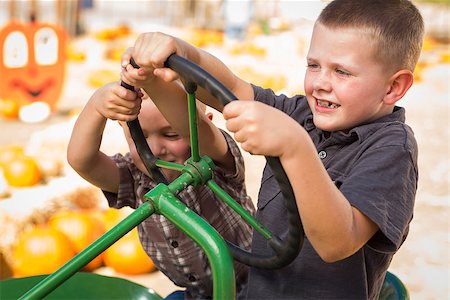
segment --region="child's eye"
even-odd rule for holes
[[[341,75],[348,76],[351,74],[347,72],[340,69],[337,69],[336,72],[337,73]]]
[[[312,64],[307,64],[307,68],[310,69],[318,69],[319,67],[319,65],[317,64],[310,63]]]
[[[163,135],[165,136],[165,137],[169,139],[174,140],[178,139],[181,137],[178,134],[174,133],[167,133]]]

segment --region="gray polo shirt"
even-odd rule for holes
[[[326,263],[320,258],[306,238],[302,249],[295,261],[285,268],[273,271],[251,269],[247,287],[238,298],[259,299],[377,299],[385,274],[393,256],[407,236],[409,224],[412,218],[418,176],[417,167],[417,145],[412,131],[405,123],[405,112],[403,108],[396,107],[393,113],[371,123],[355,127],[347,133],[339,132],[325,132],[315,127],[312,118],[312,113],[304,96],[289,98],[283,95],[276,95],[270,90],[254,86],[255,99],[281,110],[299,122],[307,130],[330,177],[352,205],[358,209],[378,225],[379,230],[369,242],[352,256],[334,263]],[[279,188],[270,168],[265,166],[257,207],[257,218],[273,232],[284,239],[287,229],[286,214]],[[271,253],[263,237],[255,232],[252,243],[252,251],[257,254],[266,254]]]

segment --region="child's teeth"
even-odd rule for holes
[[[321,106],[331,108],[336,108],[340,107],[338,105],[327,101],[319,100],[318,99],[318,104]]]
[[[327,103],[324,101],[318,100],[318,104],[321,106],[327,106]]]

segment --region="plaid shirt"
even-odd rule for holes
[[[177,285],[186,288],[186,298],[210,298],[212,294],[212,276],[207,257],[201,249],[162,215],[154,214],[138,226],[139,238],[144,249],[151,258],[159,270],[167,276]],[[206,186],[190,186],[178,194],[178,198],[215,228],[225,239],[249,251],[251,244],[252,229],[243,219],[223,202]],[[118,153],[112,157],[119,168],[120,174],[120,181],[118,194],[104,192],[110,206],[116,208],[127,206],[137,209],[143,202],[143,196],[157,185],[154,181],[139,170],[128,153],[124,156]],[[226,174],[224,170],[219,167],[215,167],[212,179],[245,209],[254,215],[255,211],[252,201],[246,192],[245,181],[244,162],[238,146],[228,134],[222,131],[235,161],[236,170],[235,174]],[[238,292],[246,282],[248,273],[248,267],[235,261],[236,287]]]

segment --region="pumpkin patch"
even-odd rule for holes
[[[106,232],[105,231],[103,224],[91,214],[81,211],[59,211],[50,218],[49,223],[50,227],[63,233],[68,237],[68,238],[77,254],[89,246],[93,242]],[[89,264],[85,266],[84,270],[89,271],[95,270],[102,265],[102,253],[89,263]]]
[[[143,249],[138,237],[137,229],[135,228],[107,249],[104,253],[104,257],[105,265],[112,268],[117,272],[124,274],[133,275],[147,273],[155,270],[155,266]]]
[[[22,234],[19,239],[13,253],[13,272],[16,277],[30,276],[42,274],[48,274],[55,271],[72,258],[76,251],[72,247],[68,238],[61,232],[49,227],[36,227],[31,230]]]
[[[23,187],[32,186],[38,184],[42,178],[42,174],[36,161],[32,158],[28,156],[24,155],[18,155],[3,165],[3,170],[4,176],[7,182],[10,186],[17,187]]]

